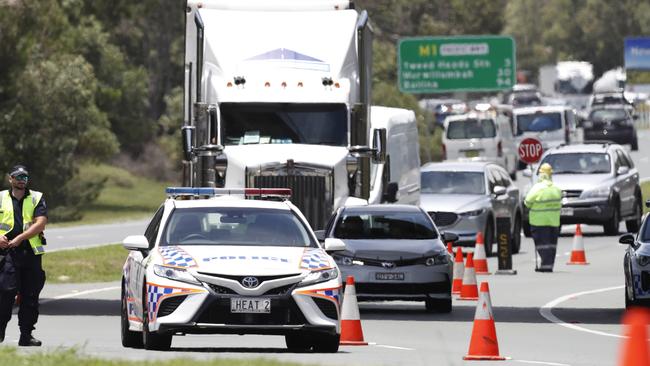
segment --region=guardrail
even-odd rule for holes
[[[635,125],[637,129],[650,129],[650,108],[646,107],[642,109],[641,108],[637,109],[636,114],[638,115],[638,119],[635,121]]]

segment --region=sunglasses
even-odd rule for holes
[[[29,176],[27,175],[17,175],[19,176],[14,176],[13,179],[20,181],[25,181],[25,182],[29,180]]]

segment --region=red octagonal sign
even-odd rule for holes
[[[542,145],[540,141],[534,138],[526,138],[519,143],[518,151],[520,160],[528,164],[532,164],[538,162],[541,157],[543,153],[543,149]]]

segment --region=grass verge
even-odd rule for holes
[[[645,206],[645,201],[650,199],[650,181],[647,181],[641,184],[642,194],[644,205],[644,212],[650,212],[650,210],[649,208]]]
[[[47,276],[47,283],[85,283],[119,281],[121,277],[121,270],[128,253],[120,244],[109,245],[83,249],[77,249],[60,251],[51,253],[46,253],[43,258],[43,266]],[[1,361],[0,365],[4,365]]]
[[[71,366],[174,366],[188,364],[189,360],[180,358],[168,360],[138,361],[116,360],[107,360],[80,355],[76,350],[64,350],[49,352],[24,353],[19,351],[13,347],[0,347],[0,365],[7,366],[23,366],[28,365],[51,366],[58,366],[62,365]],[[272,360],[258,359],[247,359],[243,360],[231,359],[216,359],[207,361],[197,360],[191,360],[191,365],[196,366],[297,366],[300,364]]]
[[[68,226],[110,222],[133,219],[144,218],[151,216],[163,201],[165,197],[165,188],[177,184],[166,182],[160,182],[150,179],[138,177],[123,169],[104,164],[85,164],[80,169],[82,176],[88,176],[103,177],[107,179],[104,188],[96,201],[90,204],[83,212],[83,218],[79,221],[60,223],[48,226]]]

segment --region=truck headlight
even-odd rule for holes
[[[299,286],[305,286],[325,282],[330,280],[335,279],[339,276],[339,272],[338,268],[333,268],[329,269],[321,270],[317,271],[313,271],[306,276],[299,284]]]
[[[650,258],[649,256],[639,255],[637,253],[636,257],[637,259],[637,263],[641,266],[645,267],[649,262],[650,264]]]
[[[589,198],[604,197],[608,197],[610,194],[610,187],[608,186],[601,186],[595,188],[583,191],[581,195],[580,194],[580,198]]]
[[[202,284],[188,272],[184,269],[174,267],[170,267],[159,265],[154,265],[153,268],[154,274],[160,277],[166,278],[172,280],[184,282],[197,285]]]
[[[473,217],[478,216],[485,212],[485,210],[486,209],[482,208],[480,209],[469,211],[459,213],[459,216],[464,217]]]

